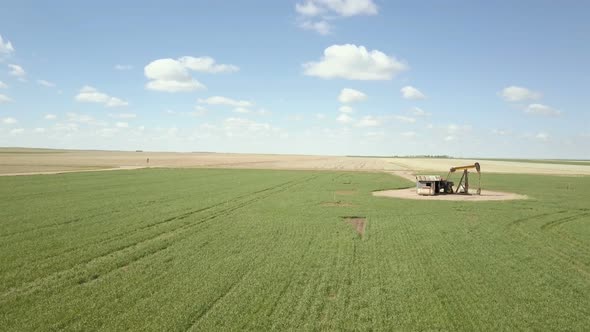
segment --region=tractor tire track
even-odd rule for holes
[[[133,254],[133,252],[127,253],[124,251],[131,251],[135,248],[138,250],[142,249],[136,247],[148,246],[154,242],[181,234],[208,221],[230,214],[232,212],[271,196],[285,191],[291,187],[305,183],[318,177],[320,175],[316,175],[297,181],[291,181],[259,191],[262,197],[255,197],[235,206],[224,209],[215,214],[197,221],[185,224],[172,230],[157,234],[153,236],[138,242],[121,246],[110,252],[94,257],[85,260],[67,269],[54,272],[48,275],[20,285],[20,286],[11,288],[0,295],[0,303],[4,302],[3,300],[12,295],[20,295],[30,293],[26,290],[34,290],[43,285],[47,288],[54,283],[58,283],[71,274],[78,270],[82,270],[93,264],[101,265],[102,261],[118,255]],[[151,256],[147,255],[144,258]]]

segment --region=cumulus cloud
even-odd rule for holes
[[[401,72],[408,69],[408,66],[395,58],[377,50],[368,50],[363,46],[358,46],[351,44],[333,45],[325,49],[323,56],[320,61],[314,62],[303,63],[304,75],[319,77],[325,79],[341,78],[351,80],[389,80]]]
[[[1,94],[0,94],[0,104],[4,103],[8,103],[14,101],[9,97],[5,95]]]
[[[553,108],[549,106],[541,104],[530,104],[525,108],[525,112],[529,114],[539,115],[543,115],[556,116],[561,114],[561,111]]]
[[[8,88],[8,85],[4,83],[1,81],[0,82],[0,88]]]
[[[246,114],[251,112],[251,110],[247,108],[243,107],[237,107],[235,108],[234,108],[233,112],[238,113]]]
[[[360,91],[348,88],[343,88],[338,96],[338,100],[342,103],[346,103],[344,104],[356,102],[363,101],[367,99],[367,95],[364,93]]]
[[[417,133],[413,131],[406,131],[408,132],[403,132],[399,134],[402,136],[408,138],[415,138],[417,135]]]
[[[222,64],[217,64],[213,58],[209,57],[197,57],[185,56],[178,59],[178,60],[182,65],[191,70],[199,72],[212,73],[230,73],[234,72],[239,71],[239,67],[234,65]]]
[[[54,120],[58,117],[56,115],[52,114],[48,114],[43,117],[47,120]]]
[[[0,56],[3,55],[8,55],[14,52],[14,48],[12,44],[9,40],[4,40],[1,34],[0,37]]]
[[[355,110],[351,107],[347,105],[342,105],[344,106],[339,107],[339,111],[343,113],[353,113],[354,111]]]
[[[424,116],[431,115],[420,108],[416,107],[412,107],[414,108],[409,109],[408,112],[415,116]]]
[[[9,125],[16,124],[18,122],[15,118],[9,117],[2,119],[2,123],[5,124]]]
[[[137,114],[133,113],[112,113],[108,114],[110,118],[124,119],[129,119],[136,118],[137,116]]]
[[[229,137],[252,136],[267,136],[271,134],[280,134],[282,131],[278,128],[274,127],[267,123],[262,123],[242,118],[231,117],[224,120],[223,124],[223,128],[225,135]]]
[[[25,81],[26,73],[24,69],[20,66],[15,64],[8,64],[8,66],[10,69],[10,75],[13,76],[17,77],[19,80],[24,81]]]
[[[118,128],[128,128],[129,126],[127,122],[116,122],[115,126]]]
[[[254,105],[252,102],[244,100],[236,100],[229,98],[221,96],[214,96],[204,99],[199,99],[198,102],[202,104],[213,105],[222,105],[234,107],[251,107]]]
[[[205,86],[191,77],[186,67],[178,61],[173,59],[158,59],[148,64],[144,69],[145,76],[150,80],[146,85],[146,89],[155,91],[174,92],[184,92],[205,89]]]
[[[124,71],[133,69],[133,66],[131,65],[118,64],[113,67],[117,70]]]
[[[510,134],[510,132],[506,130],[498,129],[492,129],[491,132],[493,135],[500,136],[505,136]]]
[[[416,119],[415,118],[399,115],[394,115],[391,117],[395,120],[406,123],[415,123],[416,121]]]
[[[426,99],[426,96],[420,91],[416,88],[412,86],[405,86],[400,90],[404,99],[415,100],[419,100]]]
[[[305,30],[314,31],[322,35],[326,35],[332,33],[332,25],[327,21],[340,17],[348,17],[362,15],[376,15],[378,12],[378,8],[372,0],[307,0],[295,4],[295,9],[298,15],[299,27]]]
[[[43,133],[47,130],[44,129],[46,128],[38,127],[33,130],[36,133]]]
[[[511,102],[518,102],[530,100],[535,100],[540,99],[542,95],[538,92],[533,91],[523,87],[515,86],[508,86],[498,93],[505,100]]]
[[[56,85],[55,83],[44,80],[39,79],[38,81],[37,79],[37,83],[40,85],[51,88],[55,87]]]
[[[536,139],[543,141],[548,141],[550,137],[547,133],[542,132],[538,132],[534,137]]]
[[[361,15],[376,15],[378,12],[378,8],[372,0],[308,0],[301,3],[297,3],[295,7],[296,11],[301,15],[308,16],[316,16],[325,13],[334,14],[347,17]]]
[[[443,139],[446,141],[453,141],[471,132],[472,128],[471,125],[462,125],[450,124],[443,128],[446,132],[447,136]]]
[[[314,1],[306,1],[308,2],[300,3],[296,3],[295,8],[297,13],[301,15],[308,16],[316,16],[323,12],[322,8],[321,8],[314,3]]]
[[[314,31],[321,35],[327,35],[331,33],[332,29],[332,27],[327,21],[323,20],[318,21],[304,20],[299,25],[302,29]]]
[[[209,57],[198,57],[184,56],[178,59],[160,59],[150,62],[144,69],[144,74],[150,81],[145,85],[148,90],[171,92],[184,92],[205,89],[206,87],[191,76],[189,71],[203,72],[208,73],[228,73],[238,71],[238,67],[234,65],[221,64],[217,64],[213,58]]]
[[[364,116],[357,124],[358,127],[373,127],[378,126],[382,123],[379,120],[372,116]]]
[[[15,128],[10,131],[10,134],[15,135],[17,135],[23,133],[25,131],[24,128]]]
[[[75,99],[80,102],[100,103],[108,107],[118,107],[127,106],[128,102],[116,97],[112,97],[106,94],[99,91],[95,88],[90,86],[84,86],[76,96]]]
[[[344,124],[349,124],[353,122],[354,122],[354,118],[345,113],[341,113],[336,119],[337,122]]]

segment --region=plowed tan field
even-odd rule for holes
[[[384,158],[294,155],[244,154],[210,153],[137,152],[23,149],[2,148],[0,152],[0,175],[9,175],[42,173],[46,174],[76,171],[93,171],[107,169],[129,169],[147,167],[161,167],[182,168],[186,167],[267,169],[328,170],[390,172],[413,180],[413,173],[446,172],[450,167],[470,164],[478,160],[464,159],[404,158]],[[514,173],[576,175],[590,175],[590,166],[582,165],[567,165],[552,163],[539,163],[485,160],[480,162],[482,166],[482,172],[497,173]]]

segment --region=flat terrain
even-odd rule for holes
[[[0,325],[5,331],[34,330],[146,330],[150,331],[203,330],[445,330],[449,331],[550,330],[586,331],[590,323],[590,177],[486,174],[486,189],[528,195],[528,200],[479,202],[419,201],[372,196],[372,191],[410,187],[412,182],[383,173],[208,169],[154,169],[0,177]],[[241,166],[239,157],[222,155],[208,162]],[[112,167],[120,160],[132,167],[128,154],[112,155]],[[316,159],[316,165],[334,165],[341,158]],[[264,165],[276,163],[275,156],[259,156]],[[292,157],[307,166],[311,157]],[[389,165],[388,159],[373,162]]]
[[[268,169],[321,170],[342,170],[390,172],[411,178],[413,173],[447,172],[450,167],[471,164],[478,160],[472,159],[399,158],[346,157],[330,156],[282,155],[202,153],[131,152],[28,149],[0,148],[0,175],[39,173],[116,168],[157,167],[188,168],[200,167],[215,168]],[[583,162],[576,164],[566,160],[562,165],[556,161],[522,161],[487,160],[481,161],[483,173],[549,174],[574,175],[590,175],[590,165]]]

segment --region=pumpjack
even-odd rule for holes
[[[477,162],[472,165],[469,165],[450,168],[449,172],[445,180],[438,175],[422,175],[416,176],[417,194],[422,195],[455,194],[469,194],[469,170],[475,169],[478,174],[478,184],[476,194],[481,195],[481,169],[480,164]],[[451,175],[458,171],[463,171],[459,182],[455,188],[453,188],[454,182],[450,180]]]
[[[463,166],[455,167],[450,168],[450,170],[447,176],[447,182],[450,177],[451,173],[455,173],[457,171],[463,171],[461,178],[454,192],[456,194],[469,194],[469,171],[467,170],[474,169],[477,171],[478,177],[478,185],[476,193],[477,195],[481,195],[481,169],[480,164],[477,162],[472,165]]]

